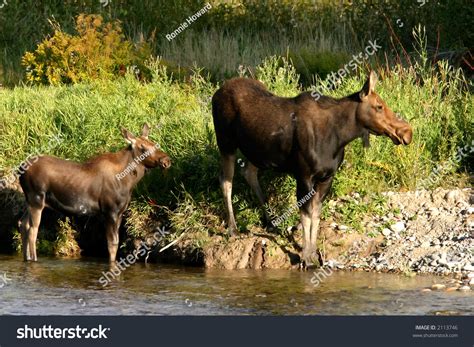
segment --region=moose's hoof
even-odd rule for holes
[[[233,237],[238,236],[238,230],[237,226],[231,226],[233,227],[228,227],[227,232],[227,233],[229,237]]]

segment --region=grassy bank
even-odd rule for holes
[[[223,232],[223,205],[218,183],[219,159],[211,117],[210,98],[218,86],[195,73],[187,84],[171,80],[157,62],[151,62],[149,66],[153,74],[153,82],[145,84],[138,82],[131,73],[115,81],[102,81],[68,86],[40,87],[19,86],[11,90],[0,89],[0,174],[7,175],[23,160],[36,151],[74,160],[82,160],[105,151],[113,151],[126,146],[118,130],[121,125],[137,133],[144,122],[161,127],[153,129],[150,135],[172,158],[173,166],[167,173],[152,171],[135,190],[127,221],[128,233],[131,237],[143,237],[155,219],[166,219],[173,229],[172,238],[191,230],[202,236],[201,240],[206,240],[210,235]],[[371,137],[371,148],[364,150],[358,140],[348,146],[344,165],[335,178],[332,195],[340,196],[354,191],[370,196],[382,191],[416,189],[439,165],[449,161],[454,164],[439,174],[439,179],[428,184],[427,188],[442,185],[459,185],[465,178],[473,155],[464,157],[459,161],[453,160],[459,146],[471,145],[473,133],[473,102],[462,73],[441,63],[434,68],[424,68],[421,64],[410,70],[397,67],[388,72],[381,71],[377,91],[392,109],[400,113],[412,124],[414,131],[414,142],[408,147],[395,147],[389,139]],[[256,69],[257,76],[273,91],[280,95],[292,96],[300,92],[297,75],[291,65],[279,63],[271,58]],[[261,184],[269,194],[269,206],[279,215],[295,202],[295,184],[293,179],[264,172]],[[239,228],[247,229],[260,225],[261,212],[243,179],[238,173],[235,178],[234,201]],[[361,88],[365,76],[353,76],[345,79],[336,91],[327,90],[327,94],[338,97],[347,95]],[[368,212],[379,205],[353,206],[348,204],[341,209],[339,218],[344,222],[355,223],[358,215]],[[281,225],[285,228],[296,221],[296,214]],[[51,138],[60,135],[61,142],[51,144]]]

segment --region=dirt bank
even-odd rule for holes
[[[474,194],[472,189],[456,189],[452,190],[438,189],[434,191],[422,191],[395,193],[384,193],[387,199],[388,214],[380,217],[366,216],[364,223],[365,233],[358,232],[349,227],[329,221],[322,221],[319,243],[322,261],[325,267],[354,270],[359,269],[392,272],[410,272],[444,274],[459,273],[468,273],[473,271],[474,231]],[[165,252],[164,258],[192,262],[188,255],[199,260],[199,264],[209,268],[234,269],[251,268],[255,269],[268,268],[294,268],[298,266],[301,241],[301,231],[294,231],[286,239],[278,235],[266,233],[258,228],[238,237],[227,238],[220,235],[215,235],[198,246],[193,241],[194,235],[191,231]],[[350,199],[362,204],[358,194],[335,201],[329,201],[330,206],[346,203]]]

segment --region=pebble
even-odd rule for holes
[[[448,203],[452,204],[456,203],[459,199],[459,191],[455,190],[453,190],[446,193],[444,198]]]
[[[343,231],[345,231],[349,229],[348,226],[342,225],[338,225],[338,230]]]
[[[433,284],[431,288],[433,290],[438,290],[445,289],[446,287],[446,285],[442,284]]]
[[[464,266],[463,269],[463,270],[472,272],[473,270],[474,272],[474,266],[470,265],[472,264],[468,264]]]
[[[466,286],[462,286],[458,288],[458,291],[467,291],[471,290],[470,287],[471,286],[464,285]]]
[[[404,222],[400,222],[402,221],[398,222],[397,222],[390,226],[390,229],[394,232],[401,232],[405,230],[405,226]]]
[[[382,234],[387,237],[391,234],[391,230],[387,228],[385,228],[382,230]]]
[[[446,289],[446,293],[447,292],[457,291],[458,289],[458,287],[449,287]]]
[[[422,292],[429,292],[433,291],[429,288],[425,288],[420,291]]]

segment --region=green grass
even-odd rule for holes
[[[153,82],[146,84],[139,83],[131,74],[122,79],[67,86],[43,87],[20,86],[10,90],[0,89],[0,171],[6,176],[30,154],[37,151],[73,160],[82,160],[106,151],[114,151],[126,146],[119,130],[121,125],[136,133],[145,121],[153,126],[160,124],[159,130],[153,127],[150,136],[171,156],[173,165],[166,174],[157,169],[148,174],[135,190],[128,224],[131,237],[140,237],[146,233],[144,219],[167,218],[178,234],[185,231],[201,232],[203,237],[222,232],[223,204],[218,181],[219,159],[211,117],[210,98],[218,86],[195,73],[187,84],[171,80],[156,61],[149,66],[154,74]],[[397,68],[381,74],[377,91],[392,109],[404,115],[414,128],[414,142],[408,146],[394,146],[388,138],[371,136],[371,148],[364,150],[359,140],[348,145],[344,165],[335,178],[332,196],[341,196],[356,190],[364,195],[382,191],[416,189],[419,181],[428,176],[436,165],[453,157],[457,147],[471,144],[473,133],[473,99],[466,89],[466,83],[461,72],[455,71],[443,63],[435,68],[423,68],[418,65],[411,69]],[[257,76],[273,91],[280,95],[295,95],[299,92],[298,77],[291,65],[270,57],[256,70]],[[292,178],[265,172],[260,179],[269,196],[269,206],[278,214],[283,213],[295,200],[295,184]],[[241,175],[237,173],[235,177],[234,194],[236,217],[240,228],[245,229],[260,225],[261,212]],[[345,79],[341,87],[329,93],[334,96],[347,95],[361,88],[365,76],[353,76]],[[467,157],[454,168],[456,172],[449,172],[437,182],[444,185],[459,184],[471,158]],[[353,208],[349,205],[339,210],[342,219],[356,226],[358,217],[371,212],[371,208]],[[47,144],[51,137],[61,135],[62,142],[53,146]],[[296,213],[281,226],[285,227],[297,221]],[[371,204],[379,209],[380,203]]]

